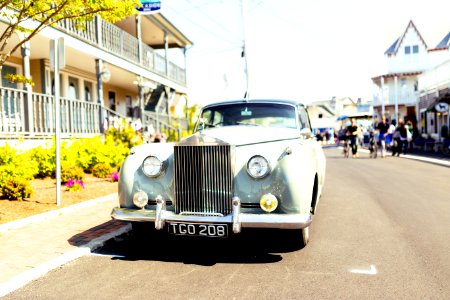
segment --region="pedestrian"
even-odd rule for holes
[[[317,141],[321,143],[322,143],[323,139],[323,137],[319,129],[317,129],[316,134],[315,136]]]
[[[413,147],[414,136],[414,132],[413,123],[412,124],[411,120],[408,120],[406,124],[406,126],[407,132],[406,130],[407,136],[407,146],[406,148],[410,151],[412,151]]]
[[[381,154],[381,158],[385,158],[386,156],[386,139],[390,125],[387,123],[385,115],[381,117],[381,122],[377,124],[376,128],[378,132],[379,142],[380,140]]]
[[[324,144],[328,144],[330,140],[331,136],[330,135],[329,129],[326,129],[324,136]]]
[[[407,141],[407,128],[403,121],[399,121],[398,125],[395,130],[393,136],[394,141],[394,145],[392,153],[392,156],[396,156],[395,155],[399,156],[402,151],[404,153],[402,154],[406,154]]]
[[[349,135],[348,137],[350,140],[351,147],[352,151],[352,156],[353,158],[358,157],[357,148],[358,150],[358,136],[360,132],[360,130],[356,123],[355,119],[352,119],[351,124],[351,125],[347,127],[347,131]]]

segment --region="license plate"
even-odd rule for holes
[[[192,223],[167,223],[169,233],[177,235],[193,236],[216,237],[223,237],[223,238],[228,236],[228,226],[225,224],[214,224]]]

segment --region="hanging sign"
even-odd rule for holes
[[[435,109],[436,111],[441,113],[446,112],[449,110],[449,104],[444,102],[440,102],[435,105]]]
[[[161,1],[157,0],[141,0],[141,2],[142,6],[138,8],[139,13],[144,15],[148,14],[152,14],[160,12],[161,8]]]

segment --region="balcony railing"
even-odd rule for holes
[[[0,88],[0,139],[8,138],[27,137],[49,137],[55,134],[55,96],[36,93],[31,93],[31,103],[28,103],[28,93],[22,90],[7,88]],[[97,103],[65,98],[60,98],[60,109],[61,133],[63,137],[78,136],[88,136],[101,134],[106,129],[112,126],[116,126],[129,118],[120,114]],[[161,115],[154,113],[144,112],[142,120],[144,127],[152,126],[156,130],[172,134],[177,141],[181,138],[181,129],[187,129],[187,119],[171,118],[166,115]],[[103,122],[99,121],[103,116]]]
[[[184,69],[169,61],[166,68],[166,58],[157,53],[149,46],[140,41],[135,37],[124,31],[118,27],[97,17],[95,20],[85,23],[85,28],[79,29],[75,26],[74,22],[70,20],[65,20],[59,23],[60,28],[67,33],[96,46],[108,52],[118,55],[118,56],[178,83],[186,84],[186,77]],[[139,48],[143,54],[139,55]],[[141,56],[141,62],[139,58]]]

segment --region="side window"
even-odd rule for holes
[[[298,108],[299,116],[299,120],[301,128],[307,128],[311,129],[308,114],[305,108],[301,106],[299,107]]]
[[[223,116],[220,112],[216,111],[214,114],[214,119],[213,117],[212,124],[214,125],[218,124],[222,124],[223,122]]]

